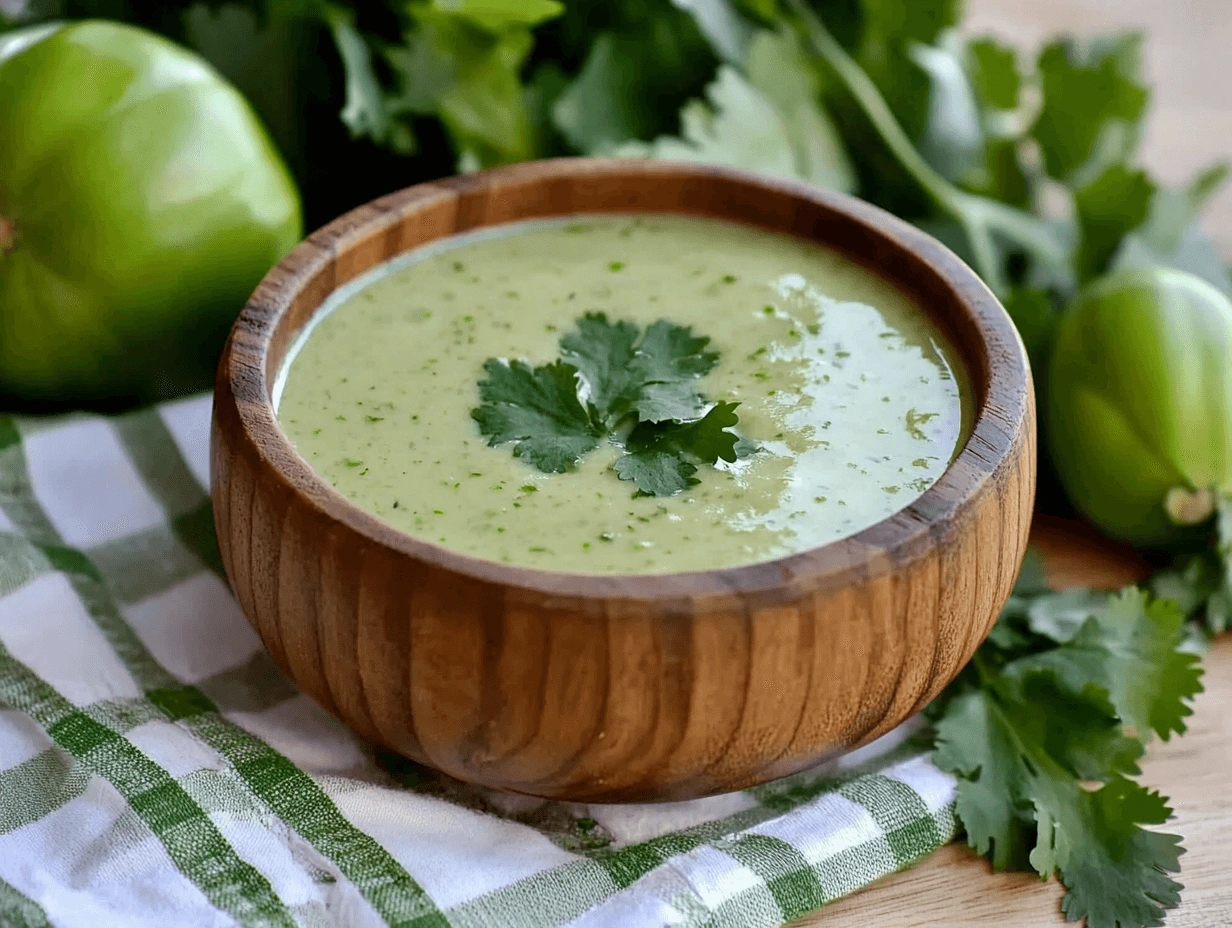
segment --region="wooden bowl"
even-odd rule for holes
[[[244,611],[274,657],[305,692],[363,736],[465,781],[545,797],[582,801],[668,800],[738,789],[807,768],[883,734],[928,704],[968,661],[1007,599],[1025,551],[1035,483],[1035,424],[1030,372],[1010,318],[974,273],[938,242],[877,208],[818,188],[709,167],[639,160],[561,160],[532,163],[415,186],[356,209],[313,234],[269,273],[234,326],[218,370],[212,429],[212,498],[223,563]],[[818,241],[858,259],[910,292],[954,338],[972,379],[978,405],[971,437],[940,480],[903,511],[851,537],[774,561],[707,571],[659,575],[590,575],[547,571],[486,561],[405,535],[345,499],[300,458],[276,421],[271,401],[272,382],[295,335],[334,289],[401,252],[454,233],[512,220],[601,211],[692,213],[740,221]]]

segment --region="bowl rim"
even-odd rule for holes
[[[928,553],[961,527],[962,515],[1006,477],[1020,441],[1031,441],[1032,404],[1031,373],[1023,344],[1014,325],[996,297],[971,269],[942,243],[894,215],[857,198],[796,181],[729,168],[685,162],[630,159],[562,158],[528,162],[414,185],[354,208],[305,238],[269,272],[240,313],[219,362],[213,403],[211,441],[218,441],[220,404],[226,404],[239,420],[241,440],[269,465],[267,471],[329,521],[339,523],[366,542],[471,581],[567,599],[678,600],[824,589],[865,582]],[[633,184],[667,176],[736,185],[751,193],[768,192],[799,200],[855,227],[932,277],[931,284],[947,290],[965,319],[949,320],[924,304],[916,287],[833,241],[776,228],[845,253],[905,291],[950,333],[969,375],[977,406],[968,438],[942,475],[922,494],[895,513],[850,536],[771,560],[714,569],[664,573],[591,573],[549,570],[488,560],[409,535],[344,497],[300,456],[278,422],[272,403],[274,380],[295,337],[334,291],[388,260],[444,237],[520,219],[479,220],[468,226],[443,232],[341,276],[336,267],[352,247],[445,200],[492,192],[494,187],[540,181],[616,180]],[[279,331],[297,299],[315,300],[293,331]],[[978,337],[974,347],[951,333],[960,324]],[[211,454],[211,496],[218,500],[216,456]],[[563,210],[521,217],[576,215],[596,210]],[[282,345],[276,365],[269,362],[277,334]],[[705,217],[706,209],[675,210]],[[674,212],[670,210],[633,209],[624,212]],[[713,218],[742,221],[711,212]],[[321,285],[333,265],[333,279]]]

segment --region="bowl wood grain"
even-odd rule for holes
[[[1029,368],[1013,324],[980,279],[939,243],[881,210],[837,193],[722,169],[653,161],[560,160],[527,164],[412,187],[356,209],[310,236],[267,276],[234,326],[219,367],[213,413],[211,487],[222,560],[241,605],[275,659],[310,696],[368,739],[466,781],[546,797],[583,801],[668,800],[733,790],[800,770],[868,742],[920,710],[955,676],[987,634],[1010,591],[1025,551],[1035,483],[1035,418]],[[571,574],[491,563],[409,537],[343,498],[301,459],[276,423],[270,388],[292,340],[331,291],[382,262],[434,239],[483,226],[537,217],[605,211],[692,213],[754,224],[835,247],[880,272],[914,297],[953,338],[972,379],[977,407],[971,437],[940,480],[903,511],[849,538],[778,560],[710,571],[648,576]]]

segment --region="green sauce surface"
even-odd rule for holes
[[[745,225],[664,215],[587,215],[515,224],[438,242],[383,265],[331,296],[293,349],[274,392],[280,422],[301,456],[344,496],[410,535],[489,560],[555,570],[597,573],[661,573],[718,568],[773,559],[851,535],[906,507],[943,474],[969,428],[970,391],[953,349],[911,298],[872,272],[833,250]],[[701,484],[670,498],[639,496],[610,469],[618,450],[608,443],[590,454],[570,473],[545,475],[512,455],[509,446],[488,447],[472,417],[484,360],[495,356],[541,364],[557,359],[559,337],[590,310],[647,325],[664,318],[709,337],[721,360],[698,385],[710,400],[740,401],[738,432],[762,446],[753,456],[697,470]]]

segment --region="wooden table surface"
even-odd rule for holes
[[[1143,160],[1166,182],[1181,183],[1199,168],[1221,158],[1232,158],[1232,77],[1228,72],[1228,49],[1232,48],[1232,0],[968,0],[968,28],[974,33],[995,32],[1027,49],[1059,31],[1090,33],[1132,27],[1147,29],[1146,60],[1155,88],[1151,119],[1144,141]],[[1213,928],[1232,925],[1232,635],[1224,635],[1205,658],[1205,692],[1197,699],[1188,734],[1167,743],[1154,742],[1143,765],[1143,782],[1171,797],[1176,817],[1165,827],[1184,835],[1187,852],[1182,858],[1182,904],[1167,917],[1167,928]],[[1035,928],[1066,925],[1058,906],[1064,890],[1055,882],[1041,883],[1031,874],[995,874],[961,844],[951,844],[913,868],[889,877],[796,923],[833,928],[944,926]],[[1032,541],[1043,551],[1053,585],[1115,586],[1139,578],[1145,568],[1132,554],[1107,543],[1075,523],[1037,519]],[[1206,221],[1223,255],[1232,257],[1232,190],[1223,191]]]

